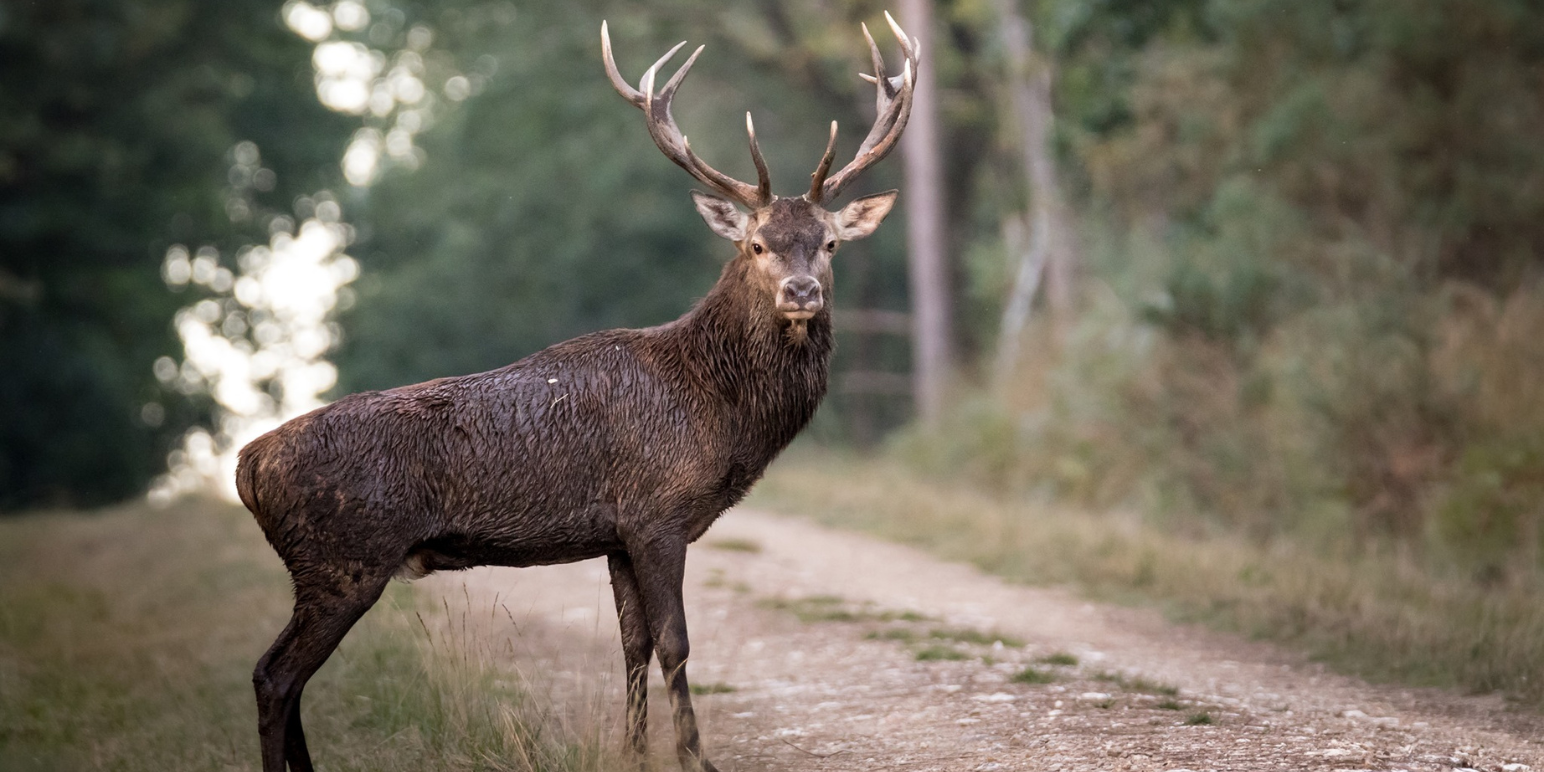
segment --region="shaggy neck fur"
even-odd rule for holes
[[[731,405],[731,414],[739,417],[741,446],[768,462],[809,422],[826,391],[833,340],[829,307],[804,323],[802,333],[776,309],[771,298],[753,290],[750,259],[741,255],[727,265],[716,285],[697,306],[676,322],[672,332],[683,337],[684,365]]]

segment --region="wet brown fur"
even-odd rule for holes
[[[295,616],[254,672],[266,772],[312,769],[299,718],[300,691],[392,576],[485,565],[528,566],[609,557],[628,672],[629,741],[643,751],[646,669],[656,651],[670,689],[682,766],[711,771],[701,753],[683,668],[688,654],[680,584],[686,548],[745,493],[813,415],[826,390],[832,339],[829,304],[797,327],[775,309],[777,273],[803,270],[830,296],[829,214],[801,199],[781,199],[753,215],[748,235],[710,293],[679,320],[651,329],[603,331],[560,343],[498,370],[348,396],[285,424],[243,447],[236,475],[239,493],[295,580]],[[768,252],[755,256],[748,245],[759,238]]]

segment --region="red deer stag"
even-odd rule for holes
[[[795,198],[774,197],[749,117],[750,148],[759,178],[754,186],[719,173],[696,156],[671,116],[671,101],[701,48],[657,91],[655,77],[680,44],[648,69],[637,91],[620,78],[604,23],[601,38],[605,69],[617,92],[646,113],[648,132],[663,153],[713,192],[691,194],[708,227],[738,247],[713,289],[679,320],[650,329],[597,332],[552,346],[502,369],[347,397],[289,422],[243,447],[236,475],[239,494],[292,574],[295,600],[292,619],[257,665],[254,674],[264,772],[311,771],[299,706],[304,686],[392,578],[483,565],[526,566],[608,558],[627,673],[627,744],[642,757],[645,747],[647,666],[657,652],[673,708],[679,763],[687,770],[714,770],[703,755],[685,671],[689,648],[681,591],[686,548],[743,495],[812,416],[826,390],[832,339],[830,304],[832,256],[841,242],[869,236],[892,208],[896,191],[860,198],[833,212],[822,207],[895,146],[909,117],[917,45],[891,20],[906,60],[899,76],[889,76],[867,28],[877,90],[877,120],[852,162],[831,175],[836,126],[807,193]]]

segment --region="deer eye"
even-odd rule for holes
[[[830,252],[835,250],[837,245],[834,240],[827,243],[825,247],[826,251]]]
[[[757,243],[753,243],[752,246],[753,252],[758,255],[762,254],[764,250],[761,244]]]

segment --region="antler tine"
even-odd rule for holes
[[[834,159],[836,141],[838,132],[838,122],[833,120],[831,124],[828,144],[817,168],[811,175],[812,180],[810,190],[807,196],[811,201],[818,204],[823,200],[823,186],[827,175]]]
[[[623,97],[636,106],[642,108],[644,104],[644,95],[639,91],[631,87],[621,75],[615,63],[607,23],[603,19],[601,31],[601,36],[603,60],[607,76],[615,90]]]
[[[885,105],[883,103],[886,96],[893,97],[895,90],[889,86],[889,82],[886,76],[884,61],[879,48],[865,24],[860,24],[862,31],[870,49],[871,59],[875,74],[871,76],[860,74],[863,79],[877,85],[885,84],[876,97],[878,114],[883,114]]]
[[[746,117],[746,128],[748,136],[749,148],[758,177],[757,194],[758,199],[764,202],[770,202],[772,197],[769,171],[759,147],[754,127],[751,113],[747,110]]]
[[[685,43],[677,44],[646,70],[640,83],[641,90],[634,90],[623,80],[614,62],[607,25],[602,23],[602,44],[604,65],[614,88],[627,100],[645,112],[647,130],[656,145],[666,157],[716,192],[753,209],[763,207],[772,200],[769,175],[748,117],[751,153],[758,172],[758,185],[753,186],[722,174],[707,164],[692,151],[688,141],[675,122],[671,110],[672,99],[687,74],[705,47],[699,46],[658,92],[654,87],[658,72]]]
[[[904,60],[901,75],[887,78],[879,48],[864,24],[863,33],[869,45],[875,71],[875,75],[859,74],[862,79],[876,85],[876,120],[853,160],[832,176],[827,177],[831,146],[813,176],[809,198],[817,204],[834,198],[864,170],[887,155],[897,143],[909,119],[916,69],[920,62],[918,41],[908,35],[887,12],[885,17],[900,44]]]
[[[888,11],[884,11],[884,16],[893,33],[897,38],[901,46],[903,55],[907,61],[916,62],[920,49],[920,42],[915,38],[909,37]]]
[[[688,72],[704,49],[706,45],[699,45],[666,84],[660,94],[660,98],[668,100],[672,97]],[[683,41],[669,51],[655,63],[654,68],[660,67],[672,57],[687,42]]]

